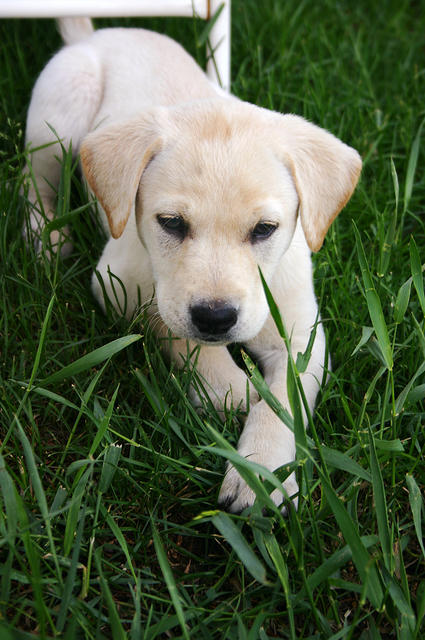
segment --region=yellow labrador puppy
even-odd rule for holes
[[[215,87],[193,60],[177,43],[162,35],[138,29],[105,29],[94,32],[89,19],[67,19],[58,21],[66,46],[50,60],[35,85],[28,116],[27,141],[34,148],[55,140],[53,128],[66,146],[72,141],[73,150],[80,155],[85,178],[102,207],[110,234],[97,268],[111,302],[120,311],[127,299],[127,313],[130,317],[139,303],[153,302],[150,311],[161,318],[154,323],[160,336],[170,332],[176,339],[166,342],[171,356],[180,366],[196,344],[201,346],[196,366],[219,410],[231,392],[233,405],[246,405],[246,375],[230,357],[226,344],[243,342],[258,360],[273,394],[289,409],[286,384],[287,353],[271,319],[259,275],[260,267],[279,306],[292,343],[293,354],[304,351],[318,314],[312,279],[311,252],[320,249],[328,227],[352,195],[362,166],[358,153],[326,131],[294,115],[282,115],[243,102]],[[253,391],[251,406],[238,446],[239,454],[273,470],[295,459],[294,435]],[[39,205],[52,218],[60,169],[55,144],[33,152],[31,160],[40,198],[31,185],[28,192],[33,204],[31,224],[36,234],[43,222]],[[218,501],[233,512],[252,504],[255,496],[231,465],[227,468]],[[319,325],[307,371],[301,376],[309,407],[313,409],[324,363],[325,336]],[[293,473],[284,483],[284,491],[271,494],[276,504],[281,504],[285,495],[295,496],[298,489]],[[101,305],[105,305],[98,277],[93,277],[93,291]],[[111,283],[111,272],[125,284],[126,295]]]

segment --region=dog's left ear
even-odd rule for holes
[[[278,127],[274,128],[274,145],[279,144],[278,152],[292,173],[300,202],[300,214],[302,226],[308,245],[312,251],[319,251],[329,226],[350,198],[358,181],[362,164],[361,159],[357,151],[342,142],[330,133],[308,122],[299,116],[289,115],[280,115]]]
[[[162,146],[162,140],[158,131],[159,127],[154,113],[148,112],[134,120],[119,124],[110,125],[90,133],[83,141],[80,151],[82,169],[90,187],[99,201],[107,216],[112,237],[118,238],[122,235],[135,200],[138,187],[143,173],[149,163]]]

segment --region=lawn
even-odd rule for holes
[[[20,234],[28,212],[20,192],[26,112],[34,79],[60,44],[53,21],[0,21],[0,29],[0,581],[0,640],[56,638],[106,640],[171,638],[261,640],[269,638],[336,639],[425,638],[425,549],[423,544],[425,467],[425,300],[422,263],[425,253],[425,131],[425,3],[402,0],[322,0],[234,0],[232,11],[232,91],[241,98],[267,108],[299,114],[331,131],[359,151],[365,161],[361,181],[350,203],[332,225],[322,249],[314,256],[316,288],[332,361],[332,372],[318,399],[313,422],[306,434],[298,427],[297,473],[303,490],[298,511],[284,517],[276,510],[263,508],[273,485],[257,481],[248,464],[241,468],[257,487],[258,503],[238,517],[218,510],[216,503],[226,457],[232,456],[240,428],[238,412],[229,411],[224,422],[208,403],[203,413],[194,412],[187,398],[192,374],[170,368],[140,316],[131,323],[99,311],[89,289],[90,276],[104,242],[85,203],[76,165],[64,157],[59,208],[73,228],[74,253],[67,259],[38,257]],[[131,24],[156,29],[176,38],[204,65],[203,23],[188,19],[124,20],[96,20],[96,25]]]

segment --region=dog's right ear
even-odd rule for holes
[[[82,169],[90,187],[99,201],[107,216],[112,237],[118,238],[122,235],[136,197],[137,190],[143,173],[149,163],[161,148],[163,142],[159,132],[159,125],[153,113],[147,113],[134,120],[121,124],[116,124],[102,128],[89,134],[84,140],[80,150]]]

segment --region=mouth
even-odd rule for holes
[[[202,335],[197,334],[191,338],[199,344],[210,345],[227,345],[235,340],[231,339],[226,335],[202,334]]]

